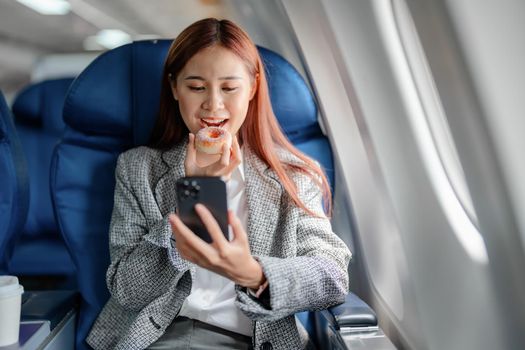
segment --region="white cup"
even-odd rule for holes
[[[18,342],[21,312],[21,296],[24,290],[22,285],[20,285],[17,277],[13,276],[0,276],[0,346],[10,345]]]

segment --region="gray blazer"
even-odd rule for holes
[[[122,154],[117,162],[114,206],[110,228],[110,249],[111,263],[107,272],[107,285],[111,296],[92,328],[86,341],[95,349],[145,349],[159,338],[177,315],[182,304],[191,291],[191,263],[181,258],[176,249],[170,245],[171,230],[167,219],[168,214],[176,211],[175,181],[184,175],[184,160],[187,146],[185,142],[165,152],[144,147],[135,148]],[[345,244],[332,232],[329,220],[310,216],[295,206],[280,183],[276,174],[249,149],[245,146],[244,159],[248,213],[248,235],[251,252],[260,262],[269,284],[269,306],[249,295],[244,287],[236,286],[236,306],[254,321],[253,347],[258,350],[262,344],[270,342],[273,349],[304,349],[306,341],[296,324],[294,314],[304,310],[319,310],[343,302],[348,290],[347,268],[351,255]],[[294,179],[299,191],[300,197],[311,210],[322,214],[321,193],[308,177],[298,174]],[[292,161],[291,155],[284,155],[283,160]]]

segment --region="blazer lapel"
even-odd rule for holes
[[[155,198],[162,215],[166,214],[168,212],[175,212],[177,200],[176,202],[175,182],[180,178],[185,176],[184,163],[187,146],[187,141],[186,139],[181,142],[169,150],[162,153],[161,158],[163,164],[165,168],[165,172],[161,176],[154,188]]]
[[[254,255],[267,255],[278,223],[283,189],[276,174],[261,160],[257,156],[249,147],[245,147],[244,155],[246,180],[246,196],[248,212],[248,236],[251,253]]]

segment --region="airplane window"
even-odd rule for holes
[[[392,1],[393,18],[395,30],[389,30],[388,35],[392,37],[390,41],[392,52],[396,51],[399,66],[406,69],[396,69],[399,81],[404,84],[405,100],[411,112],[410,120],[420,148],[424,154],[423,158],[441,203],[451,223],[455,228],[459,240],[474,259],[485,263],[487,259],[485,245],[478,229],[478,222],[470,194],[465,180],[465,176],[436,87],[409,12],[404,1]],[[394,36],[398,37],[397,41]]]
[[[408,275],[406,256],[396,224],[396,220],[383,200],[385,196],[383,186],[376,184],[381,181],[373,172],[369,162],[376,164],[374,157],[369,135],[359,127],[364,123],[359,112],[355,112],[353,104],[355,93],[349,78],[350,74],[345,63],[346,55],[353,56],[347,60],[355,63],[355,47],[347,44],[349,32],[356,33],[351,26],[358,23],[349,19],[345,12],[354,5],[347,1],[328,1],[322,4],[316,1],[303,2],[283,1],[285,7],[298,38],[318,100],[322,117],[336,155],[340,173],[336,171],[337,187],[335,195],[333,226],[354,252],[353,271],[350,272],[353,288],[359,288],[358,275],[369,282],[384,303],[386,311],[399,321],[407,317],[407,309],[412,307],[405,302],[411,295],[404,286]],[[324,20],[322,16],[313,14],[326,12],[332,21]],[[366,273],[359,269],[359,264],[366,265]],[[335,36],[325,35],[333,29]]]

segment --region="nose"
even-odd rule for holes
[[[210,89],[203,104],[203,108],[210,111],[214,111],[221,110],[224,106],[223,102],[223,97],[220,91],[217,91],[217,89]]]

